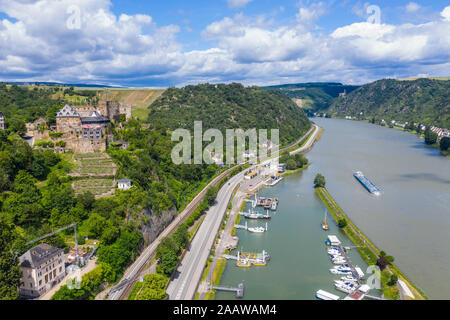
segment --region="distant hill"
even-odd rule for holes
[[[324,82],[313,82],[309,83],[288,84],[264,87],[264,89],[274,89],[279,90],[286,94],[289,97],[293,99],[301,99],[301,106],[305,109],[312,113],[312,112],[321,111],[329,107],[335,98],[339,97],[339,94],[344,92],[349,93],[358,88],[360,86],[344,85],[342,83]]]
[[[258,87],[251,87],[245,88],[240,84],[234,83],[229,85],[223,84],[204,84],[193,86],[187,86],[183,88],[169,88],[151,105],[148,120],[152,126],[162,126],[170,129],[185,128],[192,129],[194,121],[202,121],[204,130],[211,128],[217,128],[223,132],[227,129],[238,128],[247,129],[251,128],[264,129],[280,128],[280,142],[284,145],[295,141],[309,129],[311,125],[303,110],[297,106],[294,102],[281,92],[274,90],[264,90]]]
[[[433,125],[446,128],[450,128],[450,80],[420,79],[415,80],[403,81],[388,79],[384,79],[363,86],[344,97],[338,98],[332,103],[328,111],[333,116],[356,116],[363,112],[363,117],[367,119],[375,118],[378,121],[382,119],[389,120],[404,121],[421,123],[427,125]]]

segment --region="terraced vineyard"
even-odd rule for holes
[[[96,152],[97,153],[77,154],[73,155],[73,161],[75,165],[74,170],[69,174],[76,179],[72,184],[72,188],[74,189],[76,194],[83,193],[89,191],[97,197],[105,196],[113,193],[115,186],[115,179],[114,179],[117,169],[117,167],[108,154],[104,153]]]

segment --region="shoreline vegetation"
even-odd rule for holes
[[[356,247],[361,256],[368,265],[375,265],[378,258],[382,255],[382,251],[377,248],[356,226],[348,217],[335,201],[324,187],[316,187],[315,192],[332,216],[336,223],[337,223],[343,219],[346,221],[346,226],[340,228]],[[392,262],[387,268],[382,271],[381,275],[382,291],[385,297],[390,299],[397,300],[399,299],[399,289],[395,286],[389,286],[388,284],[391,275],[397,276],[399,280],[405,282],[415,297],[415,300],[428,300],[428,298],[423,291],[413,284]]]
[[[395,125],[389,126],[391,125],[385,125],[378,123],[374,123],[372,122],[368,119],[357,119],[351,120],[343,118],[345,117],[339,116],[333,116],[335,117],[331,117],[331,118],[343,120],[354,121],[358,121],[371,123],[379,126],[397,130],[416,135],[417,136],[423,139],[424,145],[427,146],[433,147],[439,150],[441,155],[445,157],[450,157],[450,149],[446,150],[442,150],[438,141],[436,143],[430,144],[426,144],[425,139],[425,135],[423,131],[422,130],[419,134],[416,130],[410,129],[406,129],[400,126]]]

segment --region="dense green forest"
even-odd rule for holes
[[[304,112],[290,99],[280,91],[272,90],[264,90],[258,87],[251,87],[245,88],[240,84],[234,83],[229,85],[223,84],[214,85],[210,84],[204,84],[193,86],[187,86],[183,88],[170,88],[164,92],[162,96],[151,105],[148,121],[152,126],[167,128],[171,130],[182,128],[193,130],[193,121],[202,121],[204,130],[215,127],[225,133],[225,129],[241,128],[246,129],[252,128],[261,129],[280,128],[280,144],[287,145],[294,142],[306,132],[311,125]]]
[[[52,98],[53,94],[61,89],[56,87],[52,88],[43,88],[35,87],[31,88],[27,87],[23,87],[16,85],[8,85],[4,83],[0,83],[0,110],[5,114],[5,122],[6,128],[16,132],[23,133],[25,132],[25,123],[34,121],[40,117],[44,117],[50,120],[50,122],[54,122],[57,111],[61,108],[63,101]]]
[[[289,97],[293,99],[302,99],[302,106],[309,115],[317,111],[321,111],[329,107],[337,96],[345,91],[347,94],[358,88],[360,86],[345,85],[338,83],[322,83],[318,82],[316,83],[306,83],[290,84],[273,86],[263,87],[263,89],[274,89],[279,90],[284,93]]]
[[[363,86],[344,97],[339,98],[334,101],[328,110],[332,115],[339,116],[359,116],[362,111],[362,118],[371,120],[373,118],[377,122],[384,118],[386,122],[393,120],[404,122],[414,122],[426,125],[432,125],[445,128],[450,128],[450,80],[421,79],[410,81],[401,81],[389,79],[374,82]]]

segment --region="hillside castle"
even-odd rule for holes
[[[56,114],[56,132],[63,133],[62,138],[66,143],[68,148],[72,149],[76,153],[85,153],[97,151],[106,151],[106,141],[105,137],[107,128],[111,121],[119,122],[122,114],[126,120],[131,119],[131,106],[115,101],[101,101],[98,106],[90,105],[71,106],[67,104]]]

